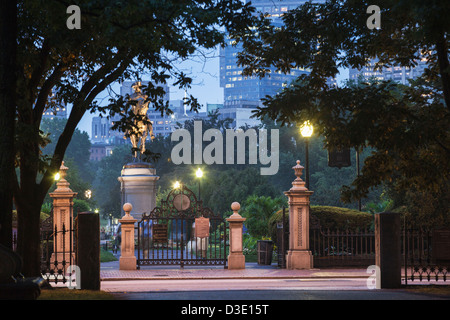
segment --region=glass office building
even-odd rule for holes
[[[243,67],[237,66],[237,53],[242,50],[241,45],[233,46],[233,39],[229,39],[227,47],[221,49],[220,56],[220,85],[224,90],[224,108],[254,108],[260,104],[261,99],[267,95],[272,96],[294,80],[300,75],[309,72],[303,69],[294,69],[288,74],[276,71],[274,67],[264,78],[260,79],[256,76],[242,76]],[[256,8],[257,12],[262,12],[269,15],[274,25],[282,25],[282,15],[292,9],[296,8],[306,2],[305,0],[290,1],[265,0],[252,0],[252,5]]]

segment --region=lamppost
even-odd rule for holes
[[[198,179],[198,198],[199,202],[201,200],[200,193],[200,182],[203,175],[203,173],[201,169],[199,167],[196,172],[196,175]]]
[[[305,138],[305,158],[306,156],[305,163],[305,186],[308,190],[309,188],[309,138],[312,136],[313,132],[313,126],[311,125],[309,120],[303,123],[300,127],[300,131],[301,135]]]

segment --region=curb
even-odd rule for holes
[[[368,276],[362,276],[315,276],[311,277],[305,276],[295,276],[291,277],[281,276],[253,276],[231,277],[113,277],[101,278],[100,281],[131,281],[138,280],[136,281],[151,280],[229,280],[233,279],[237,280],[252,279],[282,279],[291,280],[322,279],[362,279],[370,277]]]

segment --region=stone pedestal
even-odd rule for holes
[[[133,206],[129,203],[123,204],[123,210],[125,211],[125,215],[119,221],[121,224],[121,255],[119,261],[119,270],[136,270],[136,262],[137,262],[135,254],[135,223],[137,220],[130,215],[131,210],[132,212]]]
[[[143,213],[150,213],[156,205],[156,183],[159,178],[156,174],[156,170],[148,163],[135,162],[137,163],[129,163],[124,166],[121,172],[121,176],[117,178],[121,184],[121,196],[122,200],[121,202],[122,206],[126,203],[133,203],[131,215],[136,219],[140,219]]]
[[[245,269],[245,257],[243,254],[243,240],[242,236],[243,232],[243,222],[247,219],[242,217],[237,213],[240,208],[240,204],[238,202],[234,202],[231,206],[233,213],[230,217],[226,219],[229,224],[230,248],[230,253],[228,257],[228,269]]]
[[[297,178],[292,182],[293,187],[285,193],[289,200],[289,249],[286,258],[286,269],[313,269],[313,257],[309,247],[309,200],[313,192],[308,190],[305,186],[305,182],[300,177],[304,168],[304,167],[300,165],[300,161],[297,159],[297,165],[293,167]]]
[[[61,268],[62,264],[65,268],[75,261],[73,249],[73,244],[71,241],[71,230],[73,227],[73,200],[77,193],[72,191],[69,186],[71,185],[65,178],[69,168],[65,166],[63,160],[60,170],[60,180],[56,183],[57,187],[54,192],[48,194],[53,200],[53,231],[56,231],[53,241],[53,251],[51,261],[58,261],[58,268]]]

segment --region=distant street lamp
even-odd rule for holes
[[[305,138],[305,155],[306,159],[305,172],[305,186],[308,190],[309,188],[309,138],[312,136],[313,132],[313,127],[310,122],[309,120],[303,123],[300,127],[300,131],[301,135]]]
[[[90,199],[92,195],[92,191],[90,189],[86,189],[84,194],[86,199]]]
[[[173,187],[176,189],[180,188],[181,186],[181,184],[177,181],[175,182]]]
[[[201,169],[199,167],[197,171],[196,170],[196,175],[198,179],[198,196],[199,200],[201,199],[200,194],[200,182],[203,175],[203,173]]]

